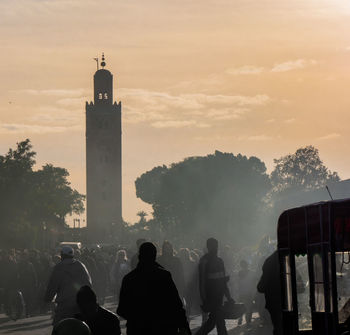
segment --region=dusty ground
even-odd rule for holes
[[[51,317],[49,314],[45,315],[26,318],[15,321],[10,320],[6,315],[0,313],[0,334],[22,335],[50,335],[52,330],[51,321]],[[250,327],[243,323],[243,325],[239,326],[237,324],[237,320],[227,320],[226,324],[229,331],[229,335],[269,335],[273,333],[270,327],[262,327],[258,319],[256,313],[253,317],[253,321]],[[190,319],[190,324],[193,334],[201,325],[201,316],[195,316]],[[107,304],[106,307],[115,312],[115,306],[112,304]],[[121,322],[123,335],[125,333],[125,321]],[[217,335],[215,330],[210,333],[210,335]]]

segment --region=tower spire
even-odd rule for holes
[[[104,53],[102,53],[102,59],[101,66],[103,69],[106,65],[105,60]]]

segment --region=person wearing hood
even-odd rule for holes
[[[54,267],[49,280],[44,299],[48,303],[52,302],[54,298],[57,305],[54,314],[53,325],[57,324],[60,320],[67,318],[71,318],[80,311],[76,302],[76,295],[80,288],[86,285],[91,286],[92,284],[90,275],[84,264],[74,258],[74,250],[69,246],[64,246],[61,251],[61,261]]]
[[[160,335],[191,334],[185,311],[170,272],[166,270],[156,262],[157,249],[151,242],[145,242],[140,246],[139,253],[139,261],[137,267],[123,278],[120,294],[119,303],[117,310],[117,314],[127,320],[127,335]]]

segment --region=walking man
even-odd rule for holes
[[[67,318],[73,318],[75,314],[79,314],[79,309],[76,302],[76,297],[77,293],[81,287],[86,285],[91,286],[92,284],[90,276],[84,264],[74,258],[74,250],[68,246],[64,246],[61,251],[61,261],[54,268],[49,280],[45,296],[45,301],[49,303],[53,300],[56,294],[55,302],[57,304],[53,321],[53,325],[57,324],[60,320]]]
[[[127,320],[127,335],[160,335],[191,334],[185,311],[177,290],[170,273],[160,266],[156,261],[157,249],[151,242],[145,242],[140,246],[139,253],[139,261],[137,267],[123,278],[121,289],[117,314]]]
[[[199,279],[200,293],[202,301],[202,307],[203,311],[209,313],[209,317],[203,324],[196,334],[197,335],[206,335],[215,327],[216,327],[218,335],[227,335],[227,331],[222,311],[224,295],[228,300],[232,300],[227,284],[229,278],[225,273],[225,268],[222,259],[217,256],[218,252],[218,241],[212,237],[207,240],[207,247],[208,253],[201,258],[199,264]]]
[[[280,335],[283,333],[282,320],[281,285],[280,282],[280,268],[278,251],[276,251],[266,259],[264,263],[262,268],[262,272],[263,272],[257,287],[258,292],[265,294],[265,302],[266,300],[265,308],[270,312],[271,319],[273,326],[273,335]]]

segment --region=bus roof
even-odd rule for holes
[[[323,243],[331,243],[337,251],[350,251],[350,199],[344,199],[320,202],[286,210],[280,216],[278,222],[277,234],[278,238],[278,249],[288,248],[297,253],[307,253],[308,246]]]

